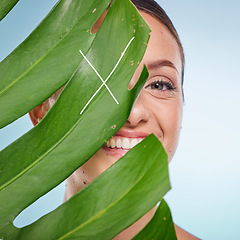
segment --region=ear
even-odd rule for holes
[[[42,103],[31,111],[29,113],[30,118],[34,126],[39,123],[44,116],[45,114],[43,110],[43,103]]]

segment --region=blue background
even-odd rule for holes
[[[240,63],[239,59],[240,53],[240,33],[239,29],[240,21],[240,2],[236,0],[189,1],[163,0],[158,2],[166,11],[172,20],[180,35],[186,53],[186,66],[184,90],[185,94],[183,125],[178,151],[170,165],[170,174],[172,186],[172,190],[166,195],[166,199],[171,209],[174,221],[180,226],[203,239],[239,239],[240,193],[239,189],[240,177],[240,158],[238,152],[240,129],[240,112],[239,108],[240,98],[240,81],[239,77]],[[16,46],[20,44],[41,21],[55,4],[57,0],[21,0],[0,24],[0,61],[4,59]],[[18,227],[29,223],[62,203],[65,185],[64,183],[41,199],[23,213],[15,222]],[[0,131],[0,150],[6,146],[31,128],[32,125],[27,115],[1,130]]]

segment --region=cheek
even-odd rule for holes
[[[155,114],[155,117],[158,125],[162,132],[162,139],[160,139],[167,153],[168,153],[169,161],[171,160],[176,150],[178,143],[181,128],[182,116],[182,103],[175,99],[171,99],[173,100],[163,100],[158,103],[158,110]]]

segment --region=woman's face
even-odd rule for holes
[[[181,81],[182,66],[180,54],[178,46],[174,38],[165,26],[148,14],[140,12],[151,29],[151,36],[144,56],[141,62],[129,84],[129,88],[132,88],[137,81],[144,64],[148,67],[149,77],[142,91],[133,108],[127,121],[116,135],[111,138],[98,152],[76,171],[70,177],[68,183],[71,183],[71,189],[69,189],[69,195],[73,194],[90,182],[125,154],[131,147],[152,133],[154,133],[162,143],[168,155],[169,161],[171,160],[175,152],[177,146],[181,127],[182,113],[182,105],[183,101]]]

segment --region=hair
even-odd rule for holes
[[[182,64],[182,83],[183,85],[184,77],[184,72],[185,60],[183,47],[178,34],[172,22],[164,10],[153,0],[131,0],[131,1],[135,6],[137,9],[149,14],[157,19],[164,25],[165,25],[172,35],[176,41],[178,45],[180,53]]]

